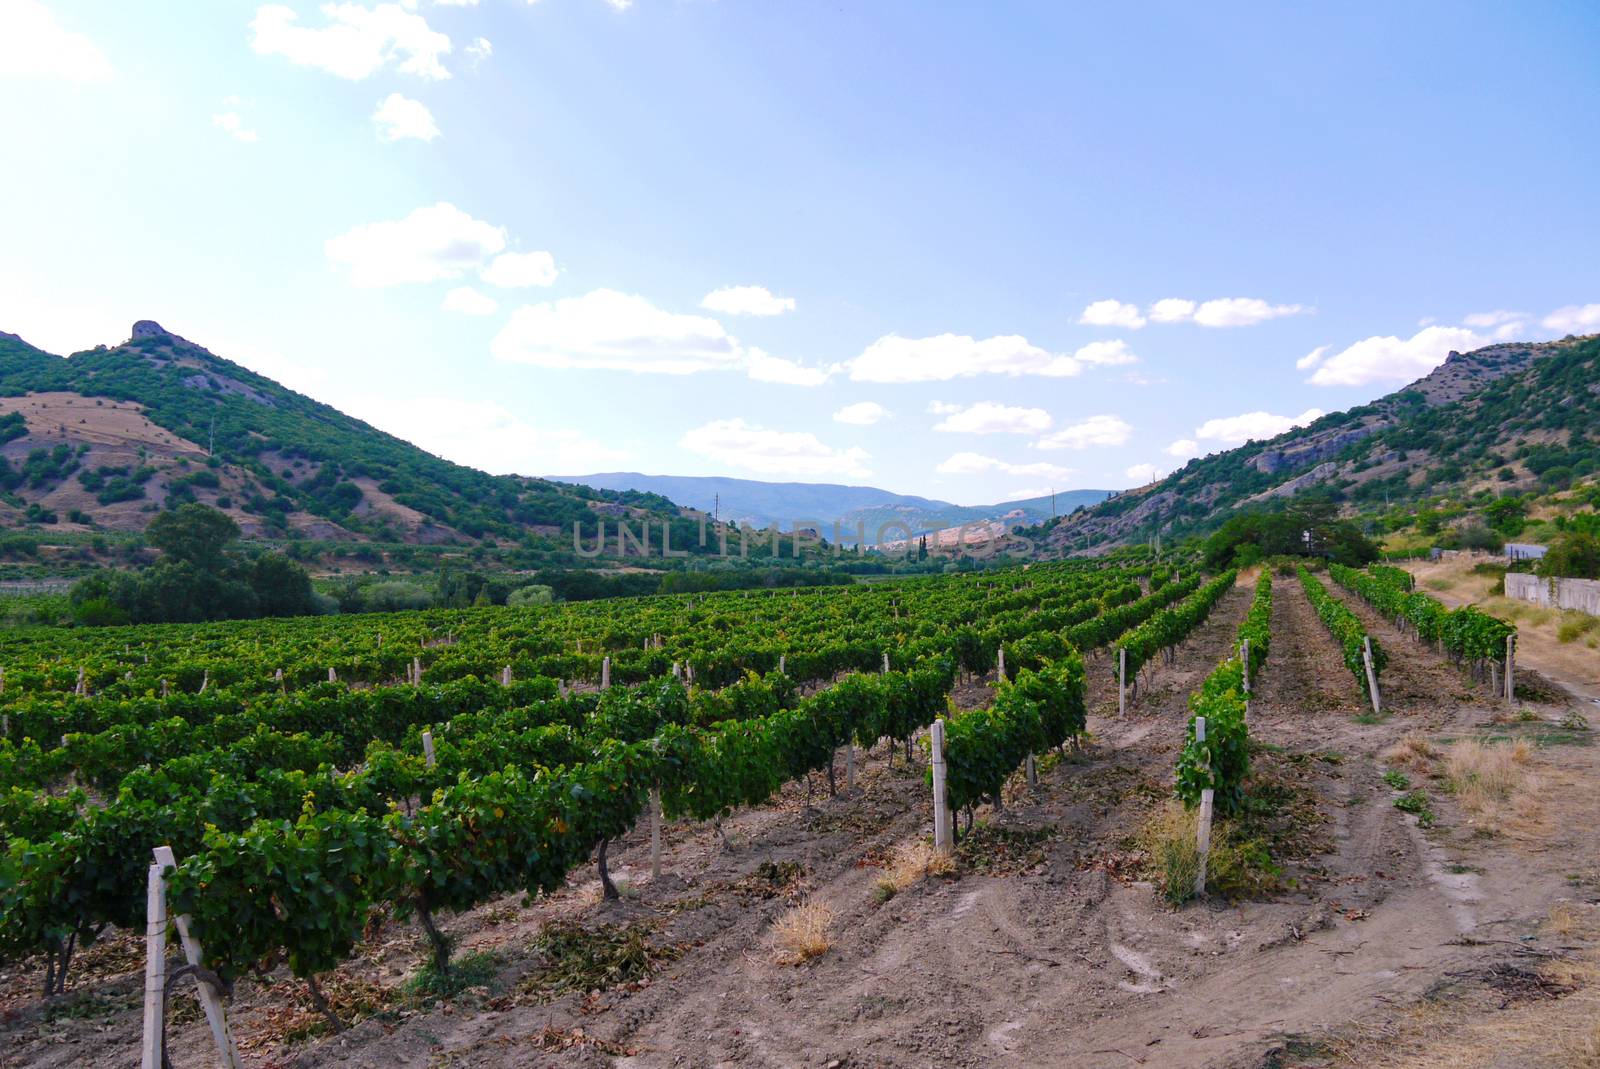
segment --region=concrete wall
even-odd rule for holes
[[[1506,596],[1551,607],[1574,610],[1600,616],[1600,581],[1562,578],[1548,579],[1525,573],[1507,573],[1506,578]]]

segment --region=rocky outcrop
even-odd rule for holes
[[[1331,478],[1338,472],[1338,465],[1331,462],[1325,462],[1308,471],[1273,488],[1246,499],[1243,504],[1256,503],[1275,498],[1292,496],[1306,488]]]
[[[1306,438],[1279,449],[1268,449],[1257,455],[1250,463],[1260,472],[1268,474],[1294,469],[1332,457],[1354,442],[1362,440],[1380,429],[1380,425],[1375,423],[1356,427],[1339,429]]]

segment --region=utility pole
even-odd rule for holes
[[[1051,493],[1052,515],[1052,519],[1057,518],[1056,499],[1056,492],[1052,486]]]

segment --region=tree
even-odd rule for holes
[[[1569,531],[1553,541],[1545,557],[1538,564],[1538,575],[1550,577],[1600,579],[1600,540],[1590,533],[1579,531]]]
[[[249,570],[249,584],[257,596],[259,614],[263,616],[289,616],[314,614],[317,610],[309,575],[303,567],[281,554],[265,554],[252,561]]]
[[[171,560],[191,563],[203,571],[219,572],[227,566],[226,548],[240,537],[240,529],[230,517],[215,509],[196,503],[191,503],[158,515],[147,528],[146,538]]]

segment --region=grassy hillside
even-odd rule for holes
[[[1600,470],[1600,335],[1551,342],[1504,344],[1452,356],[1429,376],[1375,402],[1330,415],[1278,437],[1196,459],[1164,479],[1029,532],[1036,540],[1060,552],[1098,551],[1117,544],[1207,530],[1241,509],[1282,507],[1290,499],[1312,496],[1334,503],[1347,513],[1376,513],[1451,493],[1459,496],[1549,493]]]
[[[570,545],[570,524],[603,516],[650,518],[680,523],[679,544],[698,526],[665,497],[647,493],[597,490],[531,478],[493,476],[443,460],[144,321],[129,342],[60,358],[41,351],[10,334],[0,337],[0,523],[109,531],[141,531],[152,515],[171,503],[196,499],[229,512],[252,538],[305,538],[405,544],[499,544],[564,535]]]

